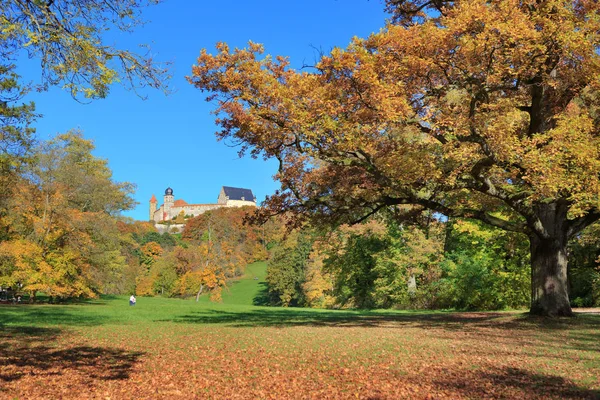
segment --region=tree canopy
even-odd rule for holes
[[[143,23],[140,13],[143,6],[157,3],[161,0],[112,0],[62,1],[46,0],[5,0],[0,5],[0,51],[5,65],[15,61],[24,50],[30,58],[37,58],[41,61],[42,77],[42,88],[61,83],[77,98],[102,98],[107,95],[111,84],[119,82],[131,89],[138,89],[146,86],[165,89],[168,75],[166,65],[155,62],[149,50],[143,55],[107,43],[106,36],[107,31],[114,30],[129,32]]]
[[[107,42],[110,31],[130,32],[144,22],[141,18],[141,10],[144,5],[159,3],[159,0],[91,0],[87,1],[21,0],[5,0],[0,3],[0,215],[6,215],[6,204],[20,167],[26,162],[33,143],[35,130],[32,124],[36,118],[34,102],[18,104],[32,89],[40,91],[61,84],[79,101],[106,97],[111,85],[117,82],[143,96],[139,90],[147,86],[167,90],[168,75],[167,64],[156,62],[149,50],[143,55]],[[41,81],[34,83],[24,80],[18,73],[17,65],[22,63],[24,56],[40,60]],[[29,75],[26,79],[35,79]]]
[[[95,147],[78,132],[71,132],[39,145],[35,150],[35,162],[27,165],[25,173],[17,179],[13,192],[8,201],[8,213],[0,222],[0,228],[5,240],[0,240],[0,282],[2,286],[19,287],[33,297],[37,291],[43,291],[48,295],[56,298],[91,296],[106,289],[103,284],[109,281],[113,272],[121,270],[125,261],[120,252],[118,229],[114,215],[133,206],[132,184],[114,182],[106,160],[99,159],[90,154]]]
[[[600,65],[600,6],[593,0],[500,1],[468,0],[451,1],[387,1],[394,22],[366,39],[355,38],[345,50],[337,48],[321,58],[312,71],[294,71],[285,57],[263,56],[263,46],[251,42],[246,49],[232,49],[220,42],[215,55],[203,50],[188,80],[218,104],[219,137],[238,140],[251,155],[278,159],[281,190],[266,200],[265,214],[294,212],[300,221],[309,219],[334,223],[361,221],[382,210],[391,210],[397,217],[430,209],[451,217],[475,218],[502,229],[526,234],[531,241],[532,312],[547,315],[571,315],[566,278],[568,239],[599,219],[600,161],[599,113]]]

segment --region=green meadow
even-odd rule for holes
[[[256,306],[264,300],[264,262],[250,265],[244,278],[232,284],[220,303],[178,299],[138,297],[137,306],[129,307],[127,296],[107,297],[75,304],[1,305],[0,313],[0,397],[12,399],[85,398],[119,399],[162,398],[267,399],[342,398],[388,399],[407,398],[526,398],[589,399],[600,397],[600,314],[592,312],[579,314],[577,318],[549,320],[530,318],[521,312],[487,313],[321,310]]]

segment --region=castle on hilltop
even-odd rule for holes
[[[150,200],[150,221],[160,222],[163,221],[169,221],[181,214],[188,216],[196,216],[202,214],[207,211],[219,208],[228,207],[256,206],[256,199],[251,190],[247,189],[223,186],[219,194],[216,204],[189,204],[185,201],[181,199],[174,200],[173,189],[169,187],[165,190],[164,203],[159,207],[157,207],[157,200],[154,193]]]

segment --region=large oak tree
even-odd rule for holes
[[[209,100],[217,102],[221,137],[237,140],[251,155],[278,159],[282,190],[267,199],[267,213],[295,212],[299,220],[308,217],[335,222],[359,221],[383,209],[400,210],[411,204],[412,210],[431,209],[450,217],[471,217],[509,231],[525,233],[530,239],[532,278],[531,313],[546,315],[571,315],[567,284],[567,240],[600,218],[599,200],[600,152],[599,124],[600,54],[600,6],[593,0],[460,0],[456,1],[388,0],[388,9],[394,13],[393,22],[367,39],[354,39],[346,50],[336,49],[321,58],[312,71],[294,71],[285,57],[263,57],[263,46],[251,43],[247,49],[232,49],[221,43],[215,56],[203,50],[189,80],[198,88],[210,93]]]

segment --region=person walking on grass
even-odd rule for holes
[[[129,300],[129,305],[131,306],[135,306],[136,302],[136,297],[132,294]]]

